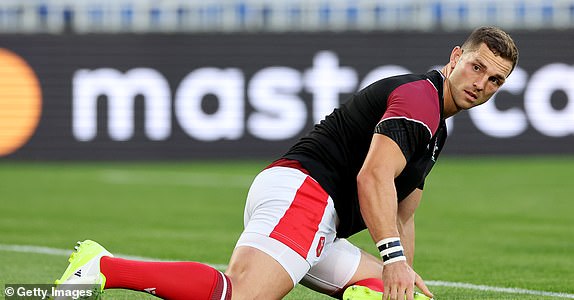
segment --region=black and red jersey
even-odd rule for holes
[[[392,77],[380,80],[361,90],[324,119],[307,135],[303,137],[284,155],[283,159],[296,160],[317,180],[333,199],[340,223],[337,229],[338,237],[347,237],[366,228],[360,213],[357,190],[356,177],[363,164],[374,133],[387,135],[397,143],[405,156],[407,163],[405,168],[395,181],[399,203],[416,188],[422,188],[425,180],[442,148],[446,139],[446,126],[442,115],[443,97],[442,93],[444,77],[437,71],[419,75],[411,74]]]

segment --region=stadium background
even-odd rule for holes
[[[47,274],[36,275],[37,267],[12,252],[14,244],[63,248],[76,240],[74,233],[102,240],[122,253],[165,259],[195,259],[224,264],[240,229],[242,202],[251,175],[282,152],[319,119],[360,88],[380,77],[407,72],[423,72],[446,63],[452,47],[461,43],[470,30],[480,25],[502,26],[515,38],[521,53],[519,64],[503,89],[488,104],[450,119],[450,138],[432,183],[428,206],[421,207],[422,234],[417,239],[420,266],[436,272],[424,277],[571,294],[574,245],[571,235],[570,203],[574,139],[574,0],[510,0],[506,1],[424,0],[383,1],[373,0],[273,0],[139,1],[6,0],[0,2],[0,122],[0,191],[4,207],[0,228],[0,283],[38,282],[54,276],[66,261],[36,259],[46,264]],[[71,212],[73,206],[90,207],[91,201],[113,205],[116,211],[104,213],[107,231],[98,230],[102,224],[85,213]],[[496,244],[501,236],[516,243],[501,251],[499,259],[481,261],[483,239]],[[508,299],[499,294],[464,297],[462,292],[443,291],[454,299]],[[206,248],[192,253],[164,245],[203,242]],[[536,255],[539,249],[528,241],[546,241],[545,260]],[[208,227],[222,213],[230,224]],[[61,218],[71,218],[76,227],[62,229]],[[291,299],[316,299],[302,291]],[[178,208],[186,200],[192,202],[184,215]],[[367,248],[371,243],[366,236],[356,241]],[[456,206],[460,195],[469,203]],[[544,294],[534,294],[531,299],[546,299]],[[456,230],[473,232],[469,235],[456,235]],[[162,222],[149,214],[154,212],[162,215]],[[451,239],[448,247],[435,241]],[[206,208],[205,197],[214,198]],[[439,233],[448,229],[449,239]],[[438,268],[447,265],[452,273]],[[498,213],[488,210],[496,204]],[[87,215],[90,223],[80,224]]]
[[[445,153],[456,155],[513,154],[571,154],[574,146],[574,73],[571,50],[574,45],[574,1],[568,1],[447,1],[203,1],[199,3],[172,1],[6,1],[0,4],[0,25],[4,61],[15,54],[27,67],[3,68],[4,89],[2,133],[4,137],[0,152],[4,160],[131,159],[272,158],[280,154],[295,140],[352,93],[380,77],[409,72],[423,72],[446,63],[452,46],[462,43],[469,30],[480,24],[503,25],[516,39],[521,55],[517,69],[493,102],[468,113],[463,113],[450,120],[451,137]],[[37,94],[20,96],[35,80],[14,80],[19,77],[35,77]],[[18,104],[18,97],[29,99]],[[18,117],[27,121],[11,122]]]

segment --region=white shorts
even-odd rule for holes
[[[254,180],[248,193],[244,216],[245,228],[238,241],[236,246],[251,246],[268,254],[278,261],[289,274],[295,285],[305,277],[304,284],[326,293],[334,292],[346,285],[357,269],[360,259],[360,250],[345,240],[336,238],[336,228],[338,220],[332,199],[315,180],[298,169],[277,166],[262,171]]]

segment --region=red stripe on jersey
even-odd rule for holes
[[[387,108],[381,120],[399,117],[411,119],[423,123],[430,131],[432,137],[435,134],[438,128],[440,120],[440,106],[438,94],[434,85],[428,80],[419,80],[404,84],[396,88],[389,96],[387,102]]]
[[[293,201],[282,218],[271,233],[270,237],[275,239],[288,246],[304,258],[306,258],[318,229],[328,202],[329,196],[317,182],[310,177],[307,177],[298,190]]]

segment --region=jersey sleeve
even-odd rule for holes
[[[388,119],[384,119],[379,122],[375,129],[375,133],[385,135],[395,141],[401,150],[407,161],[409,161],[418,148],[427,144],[430,139],[430,133],[422,124],[403,118],[392,118]]]
[[[389,96],[387,100],[387,108],[380,121],[375,128],[375,133],[386,135],[395,141],[408,161],[420,147],[426,147],[434,134],[438,129],[440,118],[440,105],[436,87],[428,80],[419,80],[404,84],[396,88]]]

